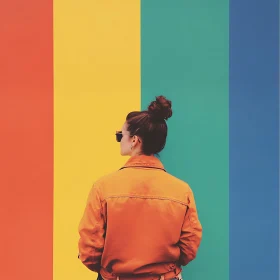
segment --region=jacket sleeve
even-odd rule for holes
[[[80,238],[78,243],[79,251],[79,258],[86,267],[91,270],[96,272],[100,272],[101,262],[101,258],[103,251],[104,246],[105,226],[104,218],[102,214],[102,203],[100,197],[100,193],[98,188],[94,186],[91,190],[88,198],[84,213],[79,225],[79,232]]]
[[[198,217],[198,214],[196,208],[194,197],[191,191],[188,198],[188,204],[185,217],[183,224],[180,238],[179,243],[180,251],[180,255],[179,264],[183,266],[187,265],[191,260],[195,259],[202,237],[202,227]]]

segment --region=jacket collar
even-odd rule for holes
[[[140,155],[136,156],[134,156],[130,157],[130,158],[121,169],[125,168],[134,167],[151,168],[160,169],[165,171],[164,167],[160,160],[154,156]]]

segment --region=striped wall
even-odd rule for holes
[[[121,3],[114,1],[83,1],[54,1],[54,133],[54,240],[53,253],[54,259],[53,280],[88,279],[93,279],[93,273],[85,268],[77,258],[78,223],[81,218],[85,204],[85,200],[94,181],[99,177],[114,170],[123,164],[126,159],[119,157],[119,145],[115,140],[114,132],[120,129],[128,111],[140,108],[140,26],[139,1],[132,1],[126,0]]]
[[[128,159],[119,156],[119,144],[114,141],[114,133],[121,127],[127,112],[146,108],[156,95],[162,94],[172,100],[174,114],[168,122],[169,134],[166,147],[160,156],[167,170],[190,184],[195,194],[200,218],[204,229],[203,239],[197,258],[182,272],[185,280],[214,280],[279,280],[279,21],[279,1],[242,0],[182,1],[171,2],[166,0],[106,1],[10,0],[0,6],[0,63],[1,191],[1,260],[0,279],[17,280],[58,280],[95,279],[96,275],[84,267],[77,258],[78,225],[90,187],[97,178],[118,168]]]
[[[230,273],[231,279],[279,279],[279,192],[279,98],[279,0],[272,0],[267,2],[249,0],[245,1],[237,0],[231,2],[230,11],[230,50],[229,59],[230,63],[229,104],[230,119],[229,123],[230,147],[229,151],[230,159],[229,195],[230,209],[229,223],[230,227]]]
[[[1,243],[0,266],[0,279],[15,280],[21,279],[25,280],[52,280],[53,260],[53,122],[53,24],[52,2],[48,0],[30,0],[22,1],[12,0],[1,3],[0,12],[0,127],[0,184],[1,188],[0,203],[0,237]]]
[[[203,5],[198,1],[177,1],[176,6],[169,1],[142,1],[141,12],[141,66],[141,82],[142,105],[143,109],[147,106],[148,102],[154,98],[155,93],[165,93],[173,102],[174,115],[168,120],[169,130],[168,143],[161,157],[165,166],[169,172],[188,182],[194,191],[201,221],[204,229],[203,240],[197,261],[190,264],[183,274],[185,279],[198,280],[210,279],[221,280],[229,280],[229,167],[228,140],[229,123],[228,119],[229,111],[228,101],[229,69],[228,53],[229,43],[228,39],[229,33],[228,1],[220,0],[215,0]]]

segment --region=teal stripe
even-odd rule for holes
[[[229,180],[228,107],[228,54],[229,44],[228,40],[229,6],[228,0],[201,1],[197,0],[179,0],[175,1],[165,0],[142,0],[141,5],[141,105],[144,110],[156,95],[163,94],[173,102],[174,115],[168,120],[169,134],[166,148],[161,154],[161,158],[168,172],[188,182],[194,191],[201,222],[204,230],[202,243],[196,259],[185,268],[183,272],[184,279],[199,280],[211,279],[220,280],[229,280]]]

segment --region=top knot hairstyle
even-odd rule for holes
[[[164,96],[157,96],[155,101],[151,102],[147,110],[143,111],[139,111],[131,112],[127,115],[126,119],[127,125],[127,129],[130,133],[130,135],[135,135],[139,136],[142,140],[142,153],[146,155],[150,155],[157,154],[164,148],[166,142],[167,132],[167,126],[166,121],[172,116],[171,101],[166,99]]]

